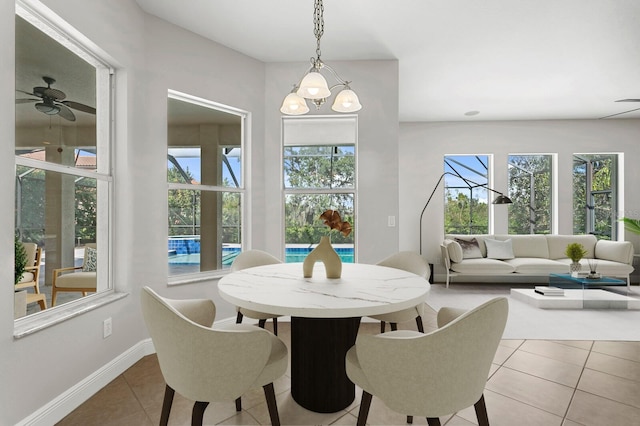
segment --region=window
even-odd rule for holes
[[[168,100],[167,181],[168,185],[168,276],[175,276],[226,269],[241,250],[242,245],[243,149],[245,113],[219,104],[170,90]]]
[[[444,158],[444,170],[446,174],[444,179],[445,189],[445,234],[480,234],[489,232],[489,205],[487,200],[488,196],[486,188],[488,184],[488,165],[489,157],[485,155],[449,155]]]
[[[552,155],[544,155],[540,154],[532,155],[518,154],[520,155],[510,155],[508,159],[508,180],[509,196],[513,202],[509,209],[509,234],[551,234],[552,228]]]
[[[97,245],[97,269],[93,281],[98,293],[111,289],[109,265],[111,177],[110,155],[111,67],[83,44],[62,30],[40,20],[35,13],[24,8],[18,3],[16,9],[16,68],[15,161],[16,165],[15,204],[15,232],[23,242],[36,243],[42,250],[39,289],[47,296],[47,306],[51,307],[51,285],[54,270],[79,266],[83,263],[84,246],[89,243]],[[58,305],[82,298],[82,292],[59,292]],[[40,312],[37,304],[29,304],[27,314]]]
[[[573,206],[574,216],[573,230],[574,234],[593,234],[600,239],[614,240],[618,237],[616,232],[617,226],[617,180],[618,154],[573,154]]]
[[[326,209],[338,210],[343,221],[348,221],[354,230],[346,237],[336,232],[330,232],[332,244],[344,262],[355,262],[355,241],[356,169],[356,152],[357,120],[355,116],[341,117],[325,117],[303,118],[289,117],[283,118],[283,159],[285,256],[286,262],[300,262],[329,231],[319,218]]]

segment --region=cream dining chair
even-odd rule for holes
[[[401,251],[388,257],[377,263],[377,265],[399,269],[416,274],[426,279],[430,274],[430,268],[427,262],[417,253],[410,251]],[[422,316],[424,312],[424,302],[411,308],[399,311],[381,315],[369,316],[372,318],[381,321],[381,333],[385,332],[385,324],[389,322],[393,331],[397,330],[397,323],[415,320],[419,331],[424,332],[422,320]]]
[[[439,417],[449,415],[474,404],[480,426],[489,424],[483,393],[491,365],[506,324],[508,312],[508,301],[502,297],[493,299],[469,311],[449,308],[441,308],[437,318],[439,328],[431,333],[425,334],[410,330],[404,330],[376,335],[359,335],[355,344],[346,354],[346,371],[350,380],[363,389],[362,399],[357,424],[365,425],[373,395],[383,401],[385,405],[394,411],[408,415],[407,422],[412,424],[413,416],[426,417],[430,426],[440,425]]]
[[[282,263],[280,260],[268,253],[260,250],[249,250],[240,253],[234,260],[230,268],[231,272],[253,267],[272,264]],[[279,315],[270,314],[239,307],[236,307],[237,314],[236,323],[241,323],[244,316],[258,320],[259,327],[264,328],[267,319],[272,319],[274,334],[277,335],[277,318]]]
[[[22,244],[25,249],[26,255],[26,264],[24,273],[14,288],[16,290],[20,290],[33,288],[33,293],[29,292],[27,294],[27,304],[38,302],[41,310],[47,309],[46,299],[46,295],[40,292],[39,284],[42,249],[34,243],[22,243]]]
[[[236,409],[241,409],[238,403],[242,394],[251,388],[263,387],[272,425],[280,425],[273,383],[286,372],[288,361],[288,350],[284,343],[270,332],[251,325],[233,324],[220,329],[212,328],[216,311],[214,303],[210,299],[174,300],[163,298],[148,287],[144,287],[141,293],[141,301],[143,316],[156,351],[159,363],[166,385],[160,425],[167,425],[175,392],[195,402],[192,413],[192,425],[201,425],[206,408],[210,402],[236,401]]]
[[[97,243],[89,243],[84,246],[83,263],[81,266],[66,267],[53,270],[53,275],[51,297],[52,297],[51,306],[56,306],[58,292],[81,292],[83,297],[89,292],[96,292],[97,286],[97,274],[96,270],[97,256]]]

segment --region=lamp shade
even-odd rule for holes
[[[346,88],[338,93],[332,106],[332,110],[343,113],[354,112],[359,111],[362,107],[359,101],[358,97],[355,92],[350,89]]]
[[[309,109],[304,98],[293,92],[287,95],[284,100],[280,110],[283,114],[290,115],[301,115],[307,113]]]
[[[326,79],[315,69],[313,69],[305,75],[300,84],[300,88],[298,89],[297,94],[302,97],[308,99],[323,99],[329,97],[331,93],[328,87]]]
[[[35,108],[39,111],[44,113],[48,115],[53,115],[57,114],[60,110],[60,107],[57,106],[52,103],[37,103],[36,105],[35,103]]]

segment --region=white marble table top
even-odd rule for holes
[[[218,286],[221,297],[234,305],[257,311],[281,315],[311,318],[335,318],[358,317],[394,312],[415,306],[425,301],[430,288],[428,281],[419,276],[402,270],[374,265],[343,263],[342,276],[338,279],[327,279],[323,264],[319,262],[315,265],[312,279],[303,277],[302,263],[286,263],[261,266],[233,272],[220,280]]]

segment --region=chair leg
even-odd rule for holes
[[[53,286],[51,296],[52,297],[51,304],[52,307],[56,306],[57,296],[57,292],[55,286]]]
[[[421,316],[417,316],[416,318],[416,322],[417,326],[419,332],[424,333],[424,329],[422,320]]]
[[[235,400],[236,410],[238,412],[242,410],[242,402],[241,397],[239,397]]]
[[[273,383],[269,383],[263,387],[267,404],[271,422],[272,426],[280,426],[280,422],[276,400],[275,395]]]
[[[489,426],[489,421],[484,398],[482,394],[480,398],[474,405],[479,426]]]
[[[392,323],[394,322],[390,323],[391,329],[393,331],[397,331],[397,323]]]
[[[381,321],[381,333],[384,333],[386,328],[386,323],[383,321]]]
[[[259,327],[264,329],[265,328],[266,320],[267,319],[260,319],[258,325]]]
[[[441,425],[440,421],[438,417],[434,418],[427,418],[427,422],[429,426],[441,426]]]
[[[277,322],[277,318],[273,318],[273,327],[274,335],[278,336]]]
[[[160,426],[167,426],[171,409],[172,403],[174,396],[175,392],[170,386],[166,385],[165,392],[162,409],[160,422]]]
[[[237,313],[236,323],[238,324],[242,323],[243,318],[243,314],[240,312]]]
[[[204,413],[206,409],[210,402],[196,401],[193,407],[192,413],[192,417],[191,426],[202,426]]]
[[[372,399],[372,395],[365,391],[363,391],[362,396],[358,417],[357,422],[357,426],[365,426],[367,419]]]
[[[408,424],[412,424],[413,422],[413,416],[408,415],[406,421]]]

